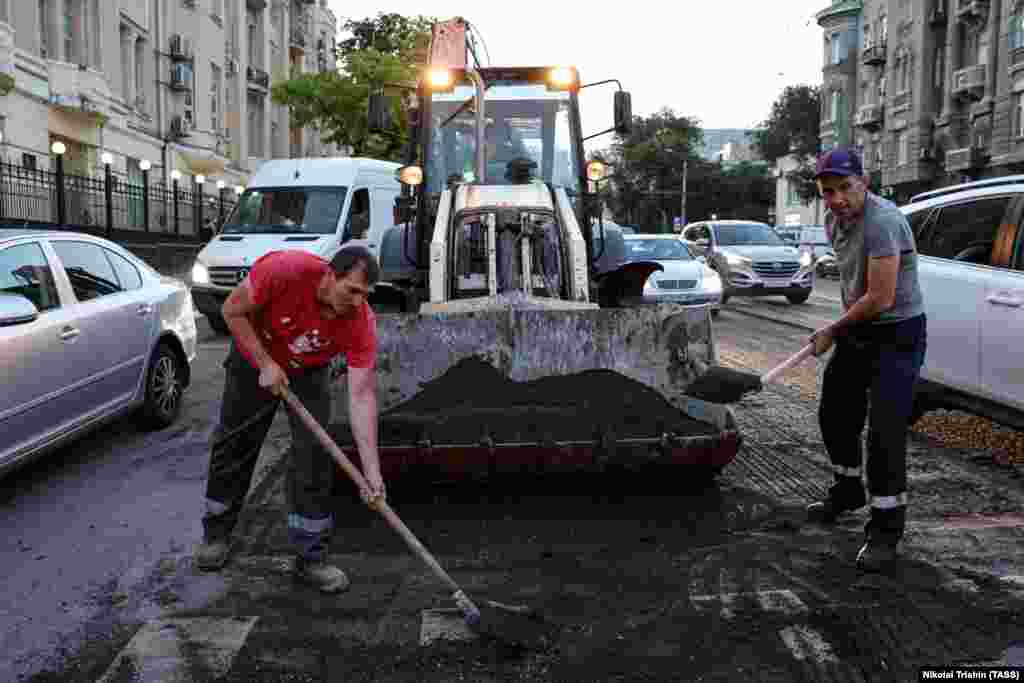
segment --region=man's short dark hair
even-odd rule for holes
[[[357,245],[350,245],[341,248],[330,262],[331,267],[338,277],[343,277],[357,269],[363,269],[366,274],[368,285],[372,287],[377,284],[380,276],[380,271],[378,263],[375,257],[367,248]]]

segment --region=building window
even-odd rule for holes
[[[841,93],[835,90],[831,95],[830,116],[830,120],[834,123],[838,121],[840,114],[840,105]]]
[[[123,25],[120,28],[121,58],[123,65],[129,65],[132,55],[132,35],[127,26]],[[122,69],[122,87],[125,100],[130,106],[133,102],[133,94],[132,89],[133,79],[133,75],[127,67]]]
[[[64,61],[71,62],[78,62],[77,56],[75,52],[74,35],[75,37],[75,23],[74,8],[75,0],[63,0],[62,28],[63,48],[63,55]]]
[[[1014,124],[1014,129],[1016,137],[1024,137],[1024,91],[1014,93],[1014,115],[1015,119]]]
[[[909,159],[909,138],[906,131],[902,131],[896,134],[896,140],[898,159],[897,161],[898,165],[904,165],[908,163]]]
[[[134,42],[134,70],[135,92],[135,108],[141,112],[146,110],[146,91],[144,75],[146,66],[145,61],[146,52],[145,47],[146,43],[144,39],[140,38]]]
[[[887,32],[888,24],[886,15],[882,15],[879,20],[879,26],[878,33],[879,43],[883,45],[887,43]]]
[[[223,0],[211,0],[211,16],[218,21],[222,21],[223,15]]]
[[[1024,15],[1018,14],[1010,17],[1008,37],[1010,50],[1024,48]]]
[[[878,95],[880,104],[884,104],[886,94],[886,90],[887,80],[886,76],[883,75],[879,77],[878,84]]]
[[[833,66],[841,63],[842,59],[842,33],[833,33],[830,40],[831,51],[830,62]]]
[[[882,141],[879,140],[874,149],[874,166],[876,170],[882,170],[884,161],[884,147]]]
[[[801,203],[801,201],[796,189],[796,184],[786,179],[786,205],[790,207],[795,206]]]
[[[37,19],[39,27],[40,55],[44,58],[51,57],[50,23],[49,19],[50,15],[49,10],[50,4],[49,0],[38,0],[37,9]]]
[[[248,29],[248,56],[250,65],[261,68],[262,64],[257,57],[261,53],[258,49],[258,38],[259,18],[257,14],[250,11],[248,14],[247,31]]]
[[[223,126],[223,117],[221,113],[221,94],[222,78],[220,66],[215,65],[211,65],[211,81],[210,100],[212,127],[213,131],[220,133]]]
[[[37,169],[37,160],[35,155],[28,153],[22,153],[22,167],[27,170],[34,171]]]

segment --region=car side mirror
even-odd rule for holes
[[[618,91],[614,93],[614,129],[616,133],[622,136],[628,136],[632,130],[632,120],[631,97],[630,93],[625,91]]]
[[[0,298],[0,327],[11,326],[33,322],[38,318],[39,312],[34,303],[27,298],[17,294],[1,293]]]
[[[387,131],[391,128],[391,115],[389,99],[385,95],[379,94],[374,94],[369,96],[368,111],[368,128],[371,133],[375,133]]]
[[[703,248],[706,248],[710,246],[710,240],[706,238],[701,238],[696,241],[696,245]]]

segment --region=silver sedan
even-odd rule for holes
[[[723,287],[718,274],[701,259],[695,258],[684,242],[675,235],[663,234],[623,234],[627,259],[631,261],[655,261],[664,269],[649,276],[643,288],[642,296],[635,300],[623,299],[624,304],[645,304],[668,303],[688,305],[711,305],[713,314],[720,309]]]
[[[162,276],[141,260],[113,242],[81,233],[29,230],[0,230],[0,411],[0,474],[63,444],[106,421],[133,411],[150,427],[163,428],[174,422],[180,413],[183,389],[190,383],[190,366],[196,355],[196,327],[191,296],[183,282]]]

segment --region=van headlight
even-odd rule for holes
[[[194,284],[210,284],[209,272],[206,266],[200,262],[196,260],[191,272],[191,279]]]
[[[806,267],[810,266],[813,260],[812,254],[808,252],[804,252],[800,255],[799,262],[802,267]]]

